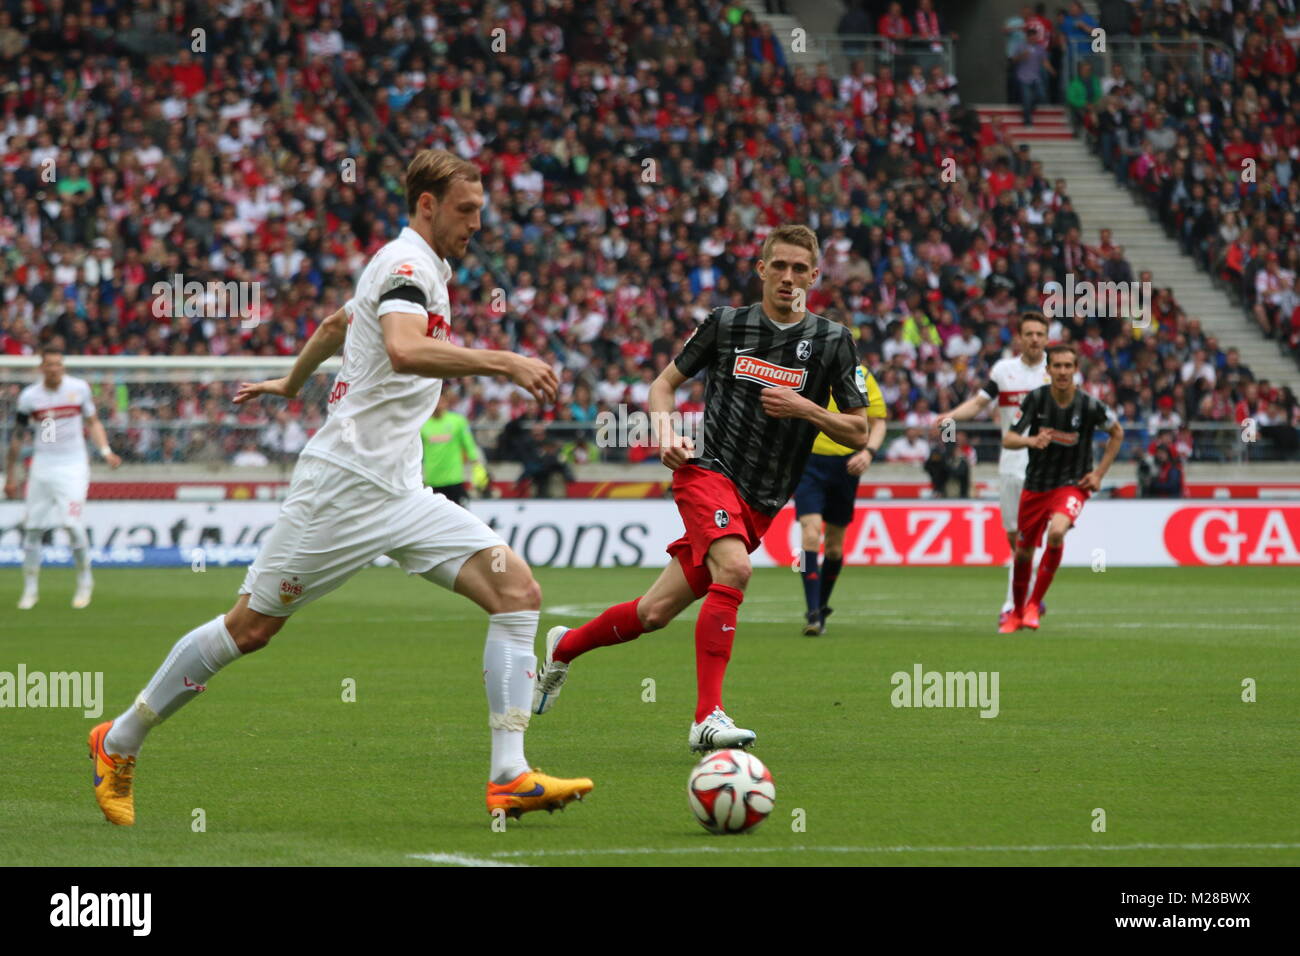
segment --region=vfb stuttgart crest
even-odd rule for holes
[[[289,604],[302,595],[303,589],[303,585],[299,581],[299,577],[295,576],[291,579],[282,579],[280,583],[280,598],[283,604]]]
[[[811,354],[812,349],[810,340],[801,340],[798,344],[796,350],[796,355],[799,361],[807,361]]]
[[[728,512],[722,509],[718,509],[715,513],[715,523],[718,528],[723,529],[727,527],[729,523],[729,517]]]

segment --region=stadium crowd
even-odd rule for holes
[[[505,380],[461,381],[457,405],[497,454],[564,465],[610,453],[576,432],[619,403],[643,405],[649,384],[712,307],[755,302],[760,290],[753,263],[766,233],[781,222],[807,222],[822,240],[822,272],[808,307],[850,325],[896,419],[924,442],[940,416],[982,384],[992,363],[1006,353],[1019,311],[1040,306],[1043,284],[1053,278],[1141,279],[1103,228],[1088,242],[1063,180],[1049,182],[1027,148],[1012,150],[960,100],[955,78],[940,68],[802,67],[749,9],[719,0],[532,0],[482,4],[233,0],[220,4],[117,0],[0,2],[0,196],[0,353],[23,355],[51,342],[85,355],[289,356],[348,295],[360,266],[406,222],[401,170],[417,148],[444,147],[479,165],[488,202],[473,252],[453,265],[454,329],[460,342],[542,356],[561,372],[562,401],[543,410]],[[1124,317],[1055,320],[1050,338],[1078,342],[1088,391],[1116,405],[1138,452],[1155,440],[1208,458],[1230,453],[1212,439],[1194,442],[1187,423],[1260,417],[1295,434],[1296,400],[1254,377],[1162,289],[1154,327],[1143,334]],[[101,417],[130,460],[251,461],[291,457],[320,422],[320,402],[234,409],[223,386],[196,383],[100,390]],[[1274,163],[1254,191],[1243,230],[1295,268],[1295,183],[1282,186]],[[261,292],[254,317],[172,314],[154,284],[184,280],[253,283]],[[1232,135],[1286,134],[1295,107],[1289,81],[1273,80]],[[940,30],[926,0],[916,4],[865,4],[866,21]],[[1135,117],[1172,105],[1174,97],[1143,80]],[[679,397],[698,404],[699,382]]]
[[[1117,63],[1108,75],[1093,77],[1075,104],[1106,168],[1155,208],[1169,233],[1177,238],[1186,252],[1234,293],[1263,332],[1300,364],[1300,177],[1300,100],[1296,87],[1300,20],[1293,2],[1284,12],[1275,3],[1231,12],[1218,3],[1190,11],[1186,4],[1148,10],[1142,22],[1143,33],[1160,38],[1172,55],[1159,59],[1137,77],[1128,76]],[[1200,78],[1171,53],[1195,36],[1219,42],[1223,49],[1210,49]],[[1226,48],[1234,51],[1234,60],[1219,60]]]

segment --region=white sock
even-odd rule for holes
[[[79,525],[69,525],[67,530],[71,539],[72,550],[79,583],[90,583],[92,578],[90,570],[89,543],[85,528]]]
[[[492,741],[490,779],[495,783],[507,783],[530,769],[524,754],[524,736],[529,720],[536,674],[536,659],[534,648],[540,611],[532,610],[490,615],[483,660]]]
[[[23,540],[24,557],[23,564],[23,579],[25,591],[37,591],[41,557],[40,547],[44,529],[26,529]]]
[[[134,757],[138,753],[148,732],[194,697],[219,670],[239,657],[241,653],[225,626],[223,614],[189,632],[176,643],[162,665],[132,705],[115,720],[104,741],[104,748],[108,753]]]

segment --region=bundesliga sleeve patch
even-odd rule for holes
[[[859,390],[865,397],[868,393],[867,384],[864,369],[859,365],[856,370],[855,380]]]

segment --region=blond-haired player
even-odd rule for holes
[[[444,151],[424,150],[415,157],[405,173],[410,225],[375,254],[360,276],[354,297],[324,321],[305,346],[288,377],[241,386],[235,401],[240,404],[264,395],[293,397],[319,365],[343,346],[344,358],[330,394],[327,421],[303,449],[278,519],[249,569],[234,607],[182,636],[141,694],[117,719],[99,725],[90,733],[96,799],[111,823],[133,824],[132,778],[136,757],[148,732],[205,689],[219,669],[265,646],[292,614],[336,588],[381,555],[388,555],[406,571],[470,598],[489,614],[483,662],[491,733],[491,767],[486,799],[488,811],[511,814],[559,807],[593,789],[589,779],[558,779],[530,770],[523,747],[536,673],[534,649],[541,594],[528,566],[482,520],[422,485],[420,428],[436,407],[443,377],[505,375],[543,402],[555,401],[558,379],[545,363],[507,351],[461,348],[448,341],[450,257],[462,256],[479,225],[484,196],[478,168]]]

